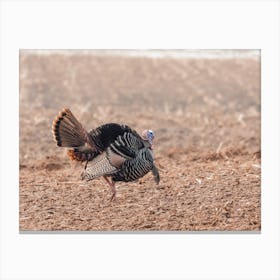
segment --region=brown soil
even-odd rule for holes
[[[21,52],[20,57],[20,178],[19,227],[21,231],[42,230],[143,231],[158,230],[162,231],[241,230],[261,230],[260,108],[260,60],[251,58],[225,59],[161,58],[127,57],[104,55],[65,55],[61,54],[41,55]],[[128,124],[139,132],[146,128],[152,128],[156,134],[155,153],[156,163],[160,170],[161,182],[156,186],[150,173],[136,182],[117,184],[117,201],[110,202],[110,190],[102,178],[88,182],[81,181],[80,176],[83,166],[68,159],[65,150],[56,146],[52,138],[51,127],[53,119],[63,107],[69,107],[86,128],[90,129],[106,122],[115,122]]]

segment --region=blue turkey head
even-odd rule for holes
[[[153,131],[149,129],[150,130],[144,130],[142,134],[142,138],[150,143],[151,147],[153,146],[153,141],[155,136]]]

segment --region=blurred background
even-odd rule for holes
[[[49,217],[43,209],[54,200],[61,204],[54,196],[52,183],[59,184],[59,174],[68,177],[71,172],[78,182],[81,169],[71,166],[62,149],[58,149],[53,141],[51,128],[53,120],[62,108],[69,107],[76,116],[88,130],[108,122],[125,123],[140,132],[146,128],[154,129],[156,136],[155,156],[162,173],[162,190],[158,194],[170,207],[158,217],[151,214],[153,222],[147,229],[174,229],[182,230],[195,229],[260,229],[260,110],[261,106],[260,89],[260,50],[21,50],[19,54],[20,74],[20,187],[21,191],[20,208],[20,228],[25,229],[70,229],[98,229],[92,219],[89,228],[74,221],[71,215],[66,226],[62,228],[57,210],[47,219],[41,217]],[[37,199],[38,209],[30,210],[29,206],[35,201],[32,192],[43,195],[47,189],[50,193],[45,203]],[[150,197],[154,197],[154,193],[150,193],[146,202],[141,198],[140,206],[142,215],[147,215],[144,205],[151,204]],[[108,217],[104,214],[104,224],[101,229],[120,229],[109,221]],[[160,223],[170,215],[170,210],[177,212],[175,222]],[[219,210],[216,214],[213,208],[223,209],[228,202],[232,210],[228,216]],[[125,225],[124,229],[135,229],[133,221]],[[180,201],[177,193],[182,193],[180,208],[174,201]],[[78,190],[75,183],[67,195]],[[128,193],[124,192],[123,198],[126,206]],[[192,197],[191,204],[186,204],[186,197]],[[141,229],[147,222],[141,222],[136,229]],[[148,181],[147,192],[151,191],[150,185],[152,181]],[[194,209],[200,209],[201,214],[195,214]],[[178,219],[178,208],[183,211]],[[98,191],[104,196],[104,187]],[[239,189],[233,190],[232,185],[237,185]],[[172,188],[171,180],[177,186]],[[136,189],[134,197],[139,194]],[[42,185],[49,187],[41,189]],[[254,176],[247,176],[248,172]],[[249,208],[252,203],[254,209]],[[206,205],[205,209],[200,207]]]
[[[216,149],[222,139],[226,144],[231,144],[237,141],[245,142],[252,137],[255,145],[259,144],[259,131],[254,128],[250,137],[248,129],[235,132],[230,123],[240,123],[245,127],[246,119],[260,116],[260,53],[256,50],[178,50],[147,50],[67,51],[26,51],[22,50],[20,54],[20,113],[21,141],[29,135],[28,143],[34,141],[38,145],[52,143],[51,128],[51,121],[61,109],[68,106],[83,121],[85,126],[90,129],[102,123],[111,122],[125,123],[141,130],[146,127],[153,128],[157,134],[158,142],[164,146],[162,139],[172,135],[170,145],[178,147],[194,145],[198,148]],[[35,156],[32,152],[28,152],[26,145],[21,148],[21,156],[27,158]],[[248,139],[243,138],[241,133],[246,133]],[[229,125],[222,125],[226,120]],[[31,125],[23,126],[29,121]],[[35,133],[34,128],[38,128]]]

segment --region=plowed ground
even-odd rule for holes
[[[123,57],[92,55],[35,55],[21,53],[20,58],[20,127],[19,230],[24,231],[51,230],[130,231],[199,231],[203,230],[218,231],[261,230],[261,222],[260,81],[260,62],[255,59],[194,59]],[[88,130],[109,121],[127,124],[140,132],[146,128],[152,128],[156,132],[155,155],[156,163],[160,170],[161,180],[157,186],[150,173],[136,182],[117,184],[117,201],[110,202],[110,189],[102,178],[87,182],[81,181],[79,177],[84,167],[79,163],[72,162],[67,158],[65,149],[56,147],[51,132],[52,121],[61,109],[68,106]]]

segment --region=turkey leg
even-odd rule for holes
[[[109,185],[113,193],[111,197],[111,198],[110,202],[111,201],[115,200],[116,196],[116,192],[115,183],[114,181],[110,181],[108,177],[104,176],[103,177],[105,180]]]

